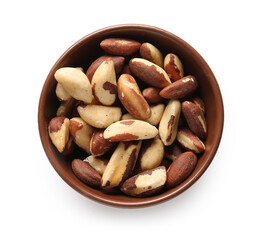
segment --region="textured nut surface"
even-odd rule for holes
[[[61,101],[66,101],[72,98],[70,94],[63,88],[62,84],[61,84],[58,82],[56,86],[56,94],[57,98]]]
[[[110,54],[115,55],[125,56],[130,55],[138,51],[141,45],[140,43],[136,41],[131,39],[121,38],[109,38],[104,40],[100,43],[100,47],[106,52]]]
[[[158,133],[158,129],[150,124],[144,121],[138,120],[123,120],[112,124],[104,130],[104,138],[107,139],[112,142],[125,141],[140,140],[154,138]]]
[[[193,152],[189,151],[181,154],[173,161],[169,168],[167,172],[167,177],[166,188],[170,188],[174,187],[178,185],[186,179],[192,172],[196,166],[197,162],[197,158],[195,154]]]
[[[165,107],[165,105],[163,104],[158,104],[150,107],[151,111],[151,117],[147,119],[143,120],[155,126],[159,124],[160,121],[164,111]],[[131,114],[127,113],[127,114],[122,115],[122,120],[135,119]]]
[[[117,94],[117,89],[116,76],[114,68],[114,64],[112,58],[107,58],[104,62],[100,64],[100,65],[95,72],[92,79],[91,85],[93,94],[96,100],[104,105],[111,105],[115,102]]]
[[[74,159],[72,162],[72,169],[77,178],[81,179],[80,180],[88,185],[95,187],[99,187],[101,183],[101,177],[100,175],[88,162],[80,160],[81,159]]]
[[[182,104],[182,111],[185,118],[191,131],[201,138],[206,138],[207,136],[207,124],[205,118],[201,109],[195,104],[189,101],[184,101]]]
[[[101,64],[103,62],[109,58],[109,57],[112,58],[113,64],[114,62],[115,73],[118,74],[122,71],[125,60],[125,58],[120,56],[115,56],[105,55],[98,58],[91,64],[86,72],[86,74],[89,80],[92,81],[93,76],[96,70]]]
[[[184,152],[182,148],[178,145],[176,141],[174,141],[174,143],[172,145],[165,147],[165,151],[164,156],[165,157],[170,160],[173,161],[177,158],[177,156]],[[178,130],[177,137],[178,139],[178,134],[179,132]]]
[[[134,58],[130,60],[129,64],[131,72],[138,78],[151,86],[159,88],[163,88],[171,84],[171,82],[168,75],[167,74],[162,68],[155,64],[147,60],[140,58]]]
[[[205,105],[203,101],[200,97],[196,96],[193,96],[189,98],[189,101],[193,102],[195,104],[202,110],[204,116],[205,112]]]
[[[92,92],[90,83],[86,75],[80,70],[76,68],[68,67],[64,67],[59,69],[58,69],[54,75],[54,76],[58,83],[60,83],[65,90],[74,98],[78,100],[80,100],[86,103],[90,103],[92,100]]]
[[[170,53],[168,54],[167,54],[164,60],[164,68],[170,78],[171,81],[173,82],[178,80],[184,76],[184,71],[183,66],[180,60],[177,55],[173,54],[174,53]]]
[[[143,172],[130,178],[123,183],[121,187],[121,191],[128,195],[139,197],[141,197],[150,196],[160,192],[163,188],[166,182],[167,178],[166,168],[163,166],[161,166],[156,168],[149,170]]]
[[[203,142],[194,134],[188,129],[184,128],[183,128],[179,130],[177,134],[177,140],[180,144],[185,150],[193,151],[195,153],[200,153],[204,151],[205,150],[205,146]]]
[[[59,152],[63,152],[67,143],[69,139],[69,119],[65,117],[53,117],[49,123],[48,130],[50,138],[52,142]]]
[[[105,128],[112,124],[113,123],[120,120],[121,118],[121,108],[117,107],[108,106],[94,105],[79,105],[77,108],[79,114],[83,120],[92,126],[96,127],[97,128]]]
[[[156,104],[158,105],[154,105],[150,107],[151,109],[151,117],[145,120],[147,122],[155,126],[159,124],[163,115],[165,107],[165,105],[163,104]]]
[[[142,95],[140,90],[135,80],[131,75],[127,74],[122,74],[119,79],[118,82],[118,96],[121,102],[129,113],[135,118],[143,120],[148,118],[151,116],[151,112],[150,107],[145,99]]]
[[[100,158],[90,155],[91,156],[89,156],[82,161],[87,162],[98,172],[101,176],[102,176],[106,167],[108,163],[108,160]]]
[[[143,97],[147,100],[148,103],[159,103],[165,100],[160,95],[160,93],[161,89],[153,87],[149,87],[149,88],[144,89],[142,93]]]
[[[140,48],[140,53],[141,57],[149,61],[150,61],[159,66],[162,68],[163,68],[163,56],[161,52],[153,45],[149,43],[143,43]]]
[[[79,117],[75,117],[75,118],[70,119],[69,126],[70,133],[73,138],[76,145],[83,149],[88,153],[90,153],[90,143],[91,139],[94,129],[93,127],[89,125]]]
[[[176,137],[179,119],[180,117],[181,108],[181,104],[179,100],[170,100],[165,109],[160,122],[159,127],[159,132],[161,139],[163,142],[165,146],[167,146],[171,145],[174,141]]]
[[[141,145],[141,141],[134,141],[132,142],[120,142],[119,144],[112,155],[106,167],[102,177],[102,187],[105,188],[112,188],[117,186],[131,176],[134,167],[138,156]]]
[[[164,146],[161,140],[158,135],[153,139],[151,139],[143,141],[139,156],[139,162],[140,166],[143,171],[151,169],[158,167],[161,163],[163,159],[164,155]]]
[[[93,156],[100,156],[104,154],[110,150],[114,145],[114,143],[110,142],[104,138],[103,134],[105,129],[96,129],[93,133],[90,144],[90,151]]]
[[[198,84],[196,79],[194,76],[190,75],[188,76],[187,76],[174,82],[170,85],[161,90],[160,95],[162,97],[168,99],[177,99],[186,97],[190,95],[198,88]]]
[[[70,114],[76,102],[76,100],[72,98],[70,98],[70,99],[66,101],[62,101],[57,110],[56,115],[57,116],[64,116],[69,117]]]

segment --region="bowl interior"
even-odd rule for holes
[[[43,87],[39,103],[38,119],[40,136],[46,155],[57,172],[69,185],[82,194],[86,196],[104,203],[119,206],[142,206],[156,203],[173,197],[181,193],[194,183],[204,172],[211,162],[215,154],[219,144],[222,133],[223,125],[223,106],[222,99],[218,85],[212,71],[202,57],[188,44],[178,37],[164,30],[150,26],[138,25],[122,25],[105,28],[90,34],[80,40],[67,50],[54,65],[49,74]],[[102,54],[99,44],[102,40],[109,37],[121,37],[134,39],[141,42],[150,42],[160,49],[164,55],[168,53],[174,53],[178,55],[184,66],[185,76],[191,74],[195,76],[199,82],[200,94],[206,105],[206,118],[208,125],[208,135],[205,142],[206,150],[199,158],[197,166],[191,175],[182,184],[159,195],[143,198],[135,198],[116,193],[108,194],[96,189],[89,187],[76,178],[71,169],[71,162],[74,156],[66,157],[59,153],[51,143],[47,130],[50,119],[54,117],[59,104],[55,94],[56,81],[53,76],[57,69],[65,66],[78,67],[83,67],[85,72],[91,62]]]

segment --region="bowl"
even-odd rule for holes
[[[222,136],[224,116],[223,103],[221,93],[217,82],[214,75],[206,62],[194,48],[177,36],[165,30],[152,26],[134,24],[129,25],[117,25],[104,28],[89,34],[78,41],[62,54],[50,71],[43,86],[39,102],[38,115],[38,124],[41,141],[46,154],[51,164],[62,179],[74,189],[83,195],[98,202],[119,207],[141,207],[163,202],[175,197],[190,187],[201,177],[212,161],[218,148]],[[64,66],[79,67],[83,67],[85,71],[92,61],[102,54],[99,44],[103,39],[110,37],[120,37],[134,39],[141,42],[150,42],[156,46],[165,54],[172,52],[178,55],[184,67],[185,72],[185,76],[191,74],[195,76],[199,82],[200,94],[205,103],[206,113],[206,118],[208,125],[208,135],[205,141],[205,151],[198,160],[197,166],[189,177],[179,185],[158,195],[141,198],[130,197],[123,194],[107,194],[97,189],[87,186],[74,175],[71,168],[72,157],[69,158],[60,154],[53,145],[48,134],[48,124],[51,118],[55,116],[59,102],[56,97],[55,92],[56,82],[54,78],[54,74],[56,70]]]

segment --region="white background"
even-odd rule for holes
[[[0,67],[0,102],[1,106],[0,131],[1,140],[0,193],[0,239],[86,239],[90,238],[101,239],[218,239],[261,239],[260,218],[261,214],[260,179],[261,165],[260,142],[260,67],[261,43],[260,28],[261,18],[259,1],[200,1],[133,1],[24,1],[1,1],[0,8]],[[176,34],[195,48],[209,64],[217,79],[222,92],[225,110],[225,120],[223,136],[219,149],[212,163],[203,176],[188,190],[174,199],[155,206],[137,209],[124,209],[106,206],[95,202],[82,196],[66,184],[53,169],[42,148],[38,132],[37,111],[41,89],[49,71],[55,62],[65,50],[82,37],[98,29],[108,26],[122,23],[138,23],[156,26]]]

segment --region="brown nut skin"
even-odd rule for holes
[[[127,141],[142,140],[154,138],[158,133],[158,129],[154,126],[144,121],[132,119],[133,120],[122,120],[114,123],[105,129],[104,134],[104,138],[109,140],[111,142]]]
[[[109,160],[98,157],[96,157],[92,155],[89,156],[82,161],[84,161],[88,162],[98,173],[102,176],[107,165],[109,161]]]
[[[162,68],[163,68],[163,56],[161,52],[153,45],[149,43],[143,43],[140,48],[140,53],[141,57],[150,61],[154,63]]]
[[[69,119],[65,117],[55,117],[50,120],[48,128],[49,136],[52,142],[59,152],[63,152],[69,139]]]
[[[68,141],[65,147],[65,148],[62,153],[63,155],[67,156],[71,155],[74,151],[76,147],[76,145],[72,136],[70,136]]]
[[[195,104],[202,110],[204,116],[205,112],[205,106],[204,102],[200,97],[196,96],[193,96],[189,98],[190,99],[187,99]]]
[[[69,127],[70,133],[74,140],[75,144],[84,150],[88,153],[90,153],[90,143],[91,139],[94,129],[93,127],[89,125],[79,117],[75,117],[75,118],[70,119],[69,123]]]
[[[115,102],[117,94],[117,86],[115,70],[114,65],[112,58],[108,58],[103,62],[102,62],[95,72],[93,76],[91,84],[92,90],[93,95],[96,100],[97,101],[103,105],[111,105]]]
[[[92,79],[92,78],[94,74],[97,69],[101,64],[103,62],[108,58],[112,58],[112,62],[113,60],[116,75],[120,73],[122,71],[125,60],[125,58],[121,56],[115,56],[105,55],[96,59],[89,67],[86,72],[86,74],[91,83]]]
[[[109,38],[104,40],[100,43],[100,47],[106,52],[113,55],[127,56],[133,54],[138,51],[141,45],[140,43],[136,41],[131,39],[121,38]]]
[[[174,54],[171,53],[167,54],[164,60],[164,68],[167,73],[169,76],[171,81],[174,82],[178,80],[184,76],[184,71],[183,66],[179,58]]]
[[[117,84],[118,86],[118,96],[121,102],[129,113],[134,117],[137,119],[143,120],[148,119],[151,115],[151,110],[149,105],[145,99],[142,95],[140,90],[135,80],[131,75],[127,74],[122,74],[119,79]]]
[[[194,76],[190,75],[188,76],[187,76],[174,82],[170,85],[161,90],[160,95],[162,97],[168,99],[178,99],[186,97],[190,95],[198,88],[198,84],[196,79]]]
[[[161,140],[158,134],[154,139],[145,140],[143,141],[139,156],[138,162],[140,166],[141,170],[145,171],[146,170],[152,169],[158,167],[161,163],[163,159],[164,155],[164,145]]]
[[[205,146],[203,142],[194,134],[188,129],[186,128],[182,128],[178,131],[177,136],[177,140],[184,150],[193,151],[194,153],[198,153],[198,154],[204,151],[205,150]]]
[[[177,157],[179,155],[184,152],[182,148],[178,145],[176,141],[171,145],[169,146],[165,146],[165,152],[164,156],[168,159],[172,161],[174,161]]]
[[[144,89],[142,93],[143,97],[147,100],[148,103],[160,103],[164,101],[164,98],[161,97],[159,93],[160,93],[161,89],[153,87],[149,87],[145,89]]]
[[[141,141],[132,141],[130,142],[120,142],[115,150],[112,155],[104,171],[102,178],[102,182],[101,186],[105,189],[109,189],[115,187],[119,185],[132,175],[132,173],[137,160],[141,145]]]
[[[91,139],[90,146],[90,151],[93,156],[100,156],[104,154],[110,150],[114,145],[114,143],[110,142],[104,138],[103,134],[105,129],[96,129],[93,134]]]
[[[171,82],[168,75],[167,74],[164,69],[163,69],[157,65],[147,60],[140,58],[134,58],[130,60],[129,65],[131,72],[138,78],[142,81],[153,87],[162,88],[166,87],[171,84]]]
[[[88,162],[80,160],[81,159],[74,159],[72,162],[72,169],[77,178],[79,178],[81,181],[90,186],[97,187],[99,187],[101,184],[101,177],[99,173],[92,167],[91,166]]]
[[[207,124],[205,118],[201,109],[195,104],[189,101],[184,101],[182,104],[182,111],[185,118],[191,131],[199,137],[205,139],[207,136]]]
[[[69,117],[74,106],[76,102],[76,100],[72,98],[70,98],[70,99],[66,101],[62,101],[57,110],[56,115],[57,116],[64,116]]]
[[[121,74],[130,74],[131,76],[131,72],[128,64],[126,64],[123,68],[121,72]]]
[[[165,166],[162,166],[142,172],[128,179],[123,183],[121,187],[121,191],[128,195],[136,197],[144,197],[154,195],[158,193],[163,189],[167,179],[167,175]]]
[[[172,188],[178,185],[184,181],[192,172],[196,166],[197,162],[197,158],[195,154],[193,152],[189,151],[179,155],[172,163],[169,168],[167,172],[167,178],[166,187],[167,189]]]

